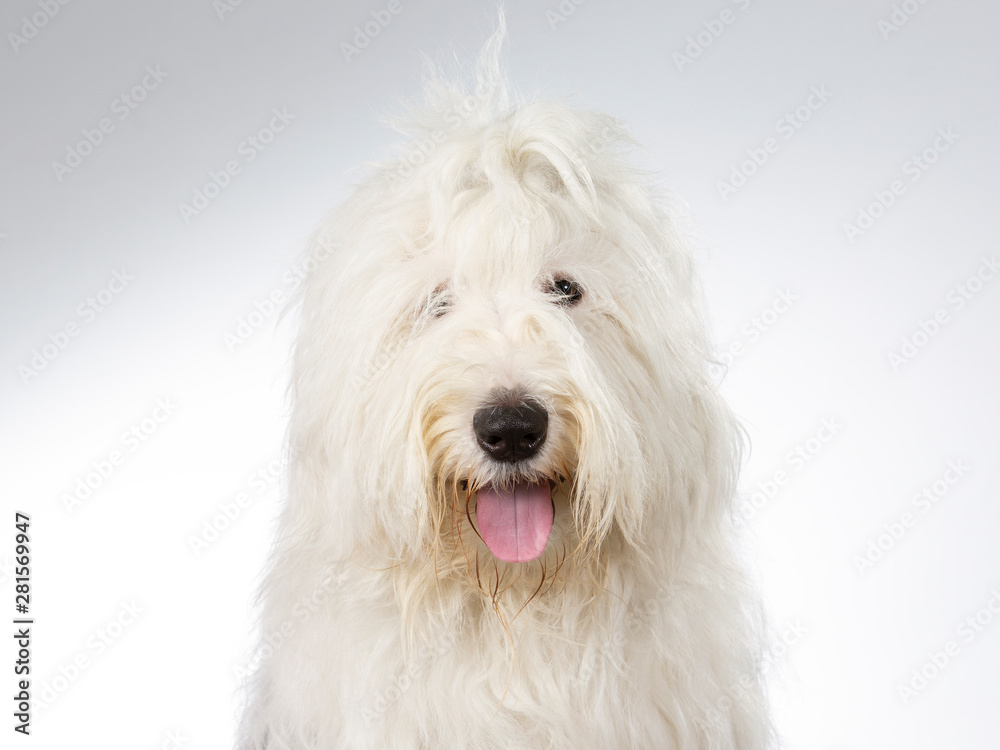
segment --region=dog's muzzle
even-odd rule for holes
[[[480,534],[494,556],[507,562],[525,562],[536,559],[544,552],[552,527],[554,511],[549,481],[522,478],[510,484],[482,486],[477,493],[476,515]],[[499,392],[493,403],[477,410],[473,418],[473,426],[478,443],[487,456],[498,462],[515,464],[533,458],[545,443],[548,426],[548,413],[540,403],[511,392]]]

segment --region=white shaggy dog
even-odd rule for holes
[[[730,503],[739,455],[738,430],[706,373],[710,355],[689,253],[645,176],[622,159],[631,142],[615,119],[555,103],[515,100],[506,90],[497,60],[502,28],[481,54],[473,94],[432,80],[425,104],[410,116],[411,141],[398,158],[376,165],[346,203],[327,216],[311,247],[318,262],[305,287],[294,369],[290,493],[262,597],[264,640],[246,711],[241,746],[247,750],[756,749],[768,746],[771,734],[760,681],[761,630],[730,540]]]

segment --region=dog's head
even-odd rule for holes
[[[706,375],[707,348],[688,251],[645,176],[622,158],[633,141],[615,119],[551,102],[510,102],[487,65],[474,95],[465,95],[437,85],[400,155],[376,166],[346,203],[331,214],[315,238],[313,252],[323,259],[306,286],[296,365],[296,409],[291,430],[300,484],[341,544],[355,550],[377,551],[389,562],[480,575],[489,568],[495,592],[505,571],[542,570],[542,579],[570,560],[600,560],[603,550],[633,550],[648,557],[679,549],[688,528],[721,507],[734,464],[733,428]]]

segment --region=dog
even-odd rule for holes
[[[692,257],[664,195],[627,157],[636,144],[616,118],[510,92],[501,68],[502,22],[462,86],[434,72],[423,103],[408,110],[401,129],[411,139],[396,155],[372,166],[346,202],[327,216],[310,242],[311,272],[303,287],[293,370],[288,496],[261,595],[263,636],[249,689],[239,746],[245,750],[490,750],[561,749],[758,750],[773,742],[761,672],[765,651],[758,601],[739,562],[730,508],[744,439],[709,375],[712,358]]]

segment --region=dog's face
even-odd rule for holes
[[[308,282],[297,364],[297,419],[310,447],[321,434],[325,461],[353,501],[342,502],[333,487],[326,497],[349,546],[378,547],[398,563],[480,575],[489,567],[495,587],[509,567],[552,572],[571,559],[595,558],[606,544],[649,546],[642,529],[651,514],[673,514],[679,522],[696,511],[685,488],[697,480],[712,446],[713,401],[706,397],[704,335],[694,302],[690,259],[661,208],[651,198],[642,175],[625,165],[620,156],[621,131],[615,120],[553,104],[533,104],[494,119],[470,117],[438,137],[430,133],[400,159],[382,165],[328,223],[316,244],[338,248]]]

